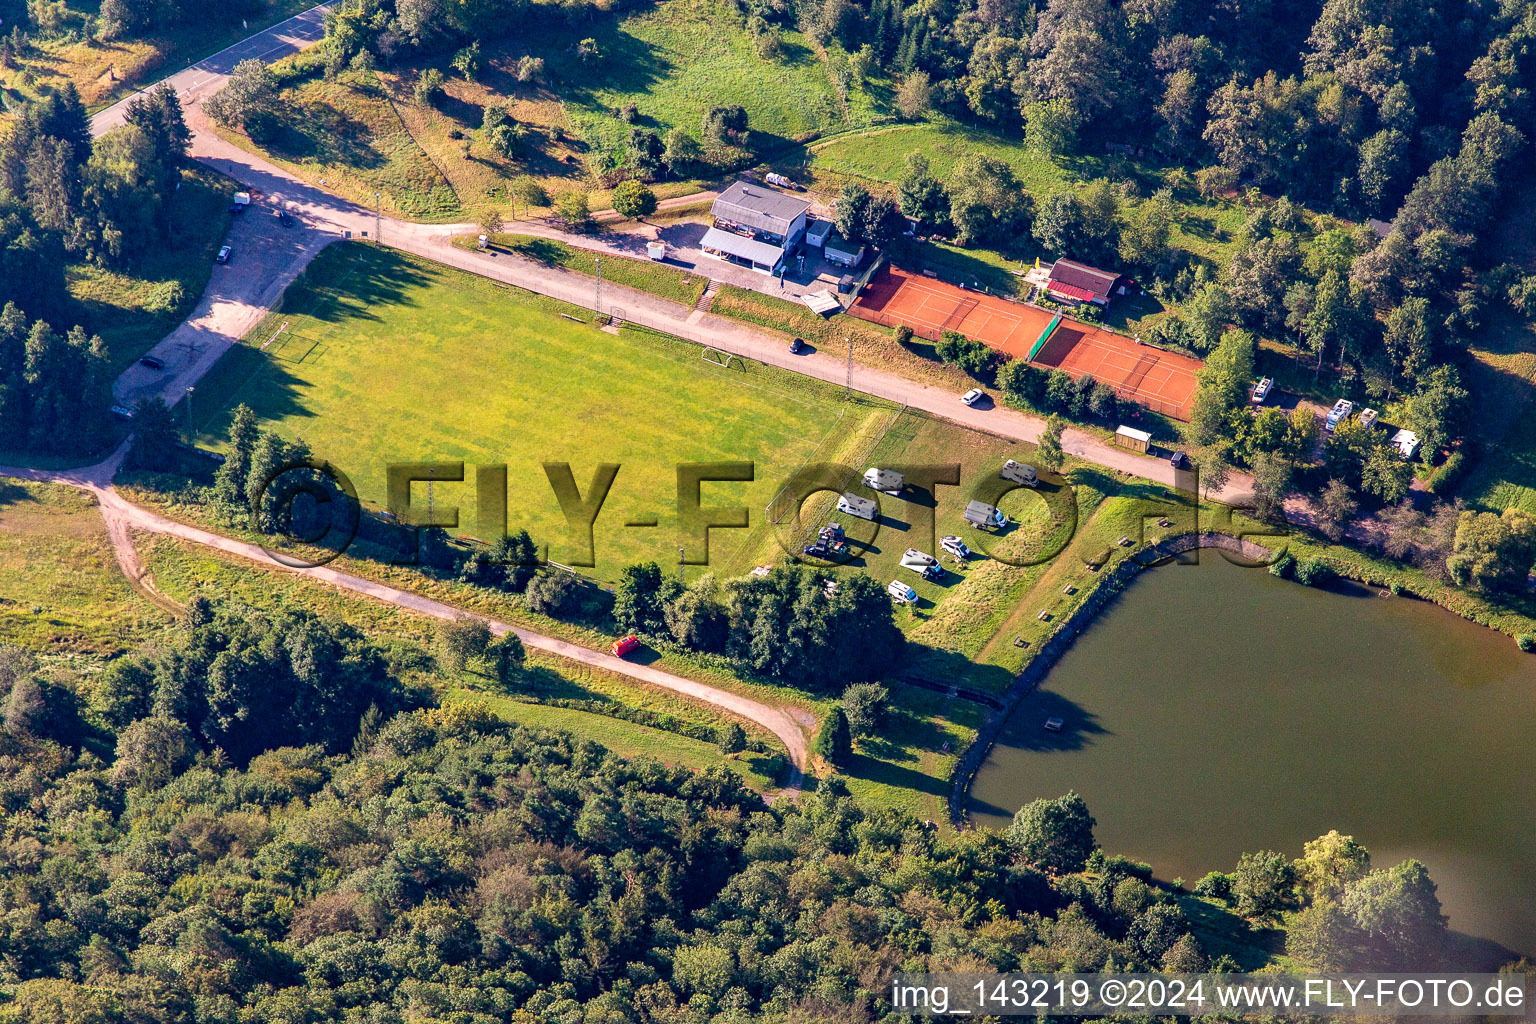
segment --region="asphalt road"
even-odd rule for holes
[[[184,106],[206,98],[218,90],[238,63],[247,59],[257,59],[270,63],[306,48],[324,37],[324,13],[334,0],[324,3],[249,37],[205,59],[161,80],[174,87]],[[92,119],[93,134],[98,135],[123,123],[126,106],[134,97],[130,96],[97,113]]]

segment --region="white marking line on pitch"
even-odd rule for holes
[[[261,350],[265,350],[289,325],[289,321],[285,320],[277,331],[274,332],[261,346]]]

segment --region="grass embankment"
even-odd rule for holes
[[[558,240],[506,233],[497,233],[489,238],[489,244],[498,251],[524,256],[550,266],[557,266],[593,277],[598,273],[596,259],[600,259],[603,281],[640,290],[690,306],[697,302],[708,284],[707,276],[680,270],[660,263],[579,248]],[[455,239],[455,245],[473,250],[478,245],[474,236]]]
[[[71,0],[48,14],[59,22],[55,31],[42,31],[34,24],[27,27],[33,43],[6,67],[0,67],[0,91],[11,101],[34,98],[72,81],[89,111],[97,111],[164,77],[213,54],[269,26],[315,6],[313,0],[251,0],[220,18],[205,17],[187,18],[162,27],[143,37],[105,42],[88,37],[87,19],[98,17],[98,3]],[[7,33],[18,18],[8,19],[3,30]],[[13,7],[24,15],[24,4]]]
[[[905,345],[897,343],[891,330],[845,314],[824,318],[810,311],[805,305],[729,284],[722,284],[711,300],[708,312],[805,339],[823,350],[843,356],[852,340],[854,360],[861,365],[886,370],[932,386],[954,388],[957,396],[977,384],[975,380],[956,368],[940,362],[934,344],[915,337]]]
[[[101,335],[108,348],[114,376],[177,327],[188,316],[206,288],[217,251],[230,225],[228,206],[236,187],[233,181],[196,164],[183,173],[181,188],[175,193],[170,206],[170,242],[154,246],[133,265],[118,270],[79,262],[67,268],[67,286],[75,307],[73,316],[93,333]]]
[[[450,180],[415,141],[375,71],[346,71],[333,80],[323,78],[320,55],[308,51],[273,65],[284,84],[280,94],[280,127],[272,140],[261,146],[239,131],[217,127],[218,134],[241,147],[260,154],[297,176],[323,184],[324,189],[366,206],[374,207],[377,192],[384,213],[423,221],[444,221],[463,216],[465,209]]]
[[[135,590],[120,570],[95,500],[83,491],[61,485],[39,484],[0,478],[0,644],[20,646],[42,655],[115,655],[129,648],[137,638],[164,625],[169,618]]]

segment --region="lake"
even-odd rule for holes
[[[1145,571],[1114,599],[1019,707],[973,783],[971,812],[979,824],[1002,826],[1027,801],[1078,790],[1097,819],[1097,837],[1106,850],[1149,861],[1161,878],[1194,881],[1210,869],[1231,871],[1241,853],[1268,847],[1297,858],[1304,843],[1335,828],[1367,846],[1378,868],[1414,856],[1429,866],[1453,928],[1527,953],[1536,951],[1536,655],[1522,654],[1511,640],[1429,604],[1352,585],[1316,590],[1229,563],[1216,551],[1202,551],[1197,565],[1171,564]],[[1066,720],[1062,733],[1046,732],[1041,724],[1052,715]]]

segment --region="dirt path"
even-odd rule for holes
[[[0,466],[0,476],[66,484],[87,490],[96,497],[121,568],[130,579],[167,601],[149,583],[131,536],[134,530],[170,536],[255,562],[273,570],[297,574],[419,614],[445,620],[469,616],[482,619],[496,636],[512,632],[529,648],[678,693],[724,709],[772,732],[787,748],[793,767],[784,794],[798,792],[809,753],[803,726],[812,724],[799,709],[777,708],[725,690],[480,615],[464,611],[445,603],[325,566],[300,569],[279,564],[258,546],[164,518],[125,499],[110,484],[126,449],[121,448],[105,462],[84,469],[59,472]]]

